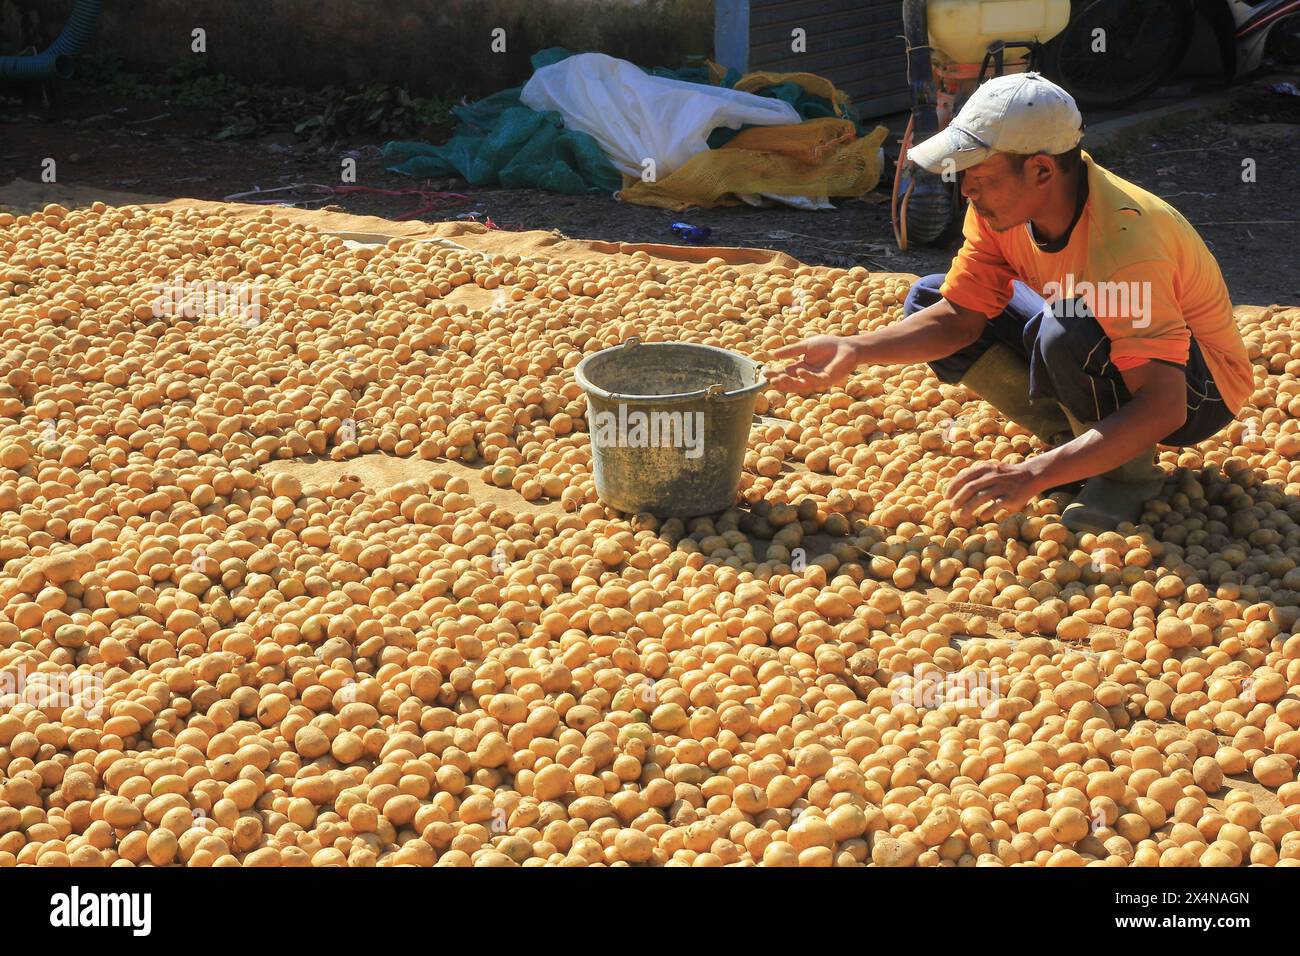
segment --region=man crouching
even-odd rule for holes
[[[1034,72],[999,77],[980,86],[948,127],[910,150],[908,158],[929,171],[959,173],[962,193],[970,201],[964,225],[964,243],[946,275],[930,275],[915,283],[906,300],[901,322],[856,337],[818,336],[781,348],[775,355],[794,362],[769,378],[776,388],[807,395],[842,382],[861,364],[890,365],[927,362],[942,382],[966,386],[1048,445],[1050,449],[1016,464],[981,462],[954,476],[947,490],[959,516],[977,518],[1018,511],[1044,491],[1088,479],[1061,519],[1071,530],[1100,532],[1140,518],[1144,504],[1160,491],[1164,474],[1154,465],[1156,445],[1187,446],[1210,437],[1234,419],[1253,389],[1251,366],[1218,264],[1192,226],[1168,203],[1100,167],[1081,149],[1082,119],[1070,94]]]

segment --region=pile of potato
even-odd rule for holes
[[[974,460],[1033,455],[1037,440],[921,366],[865,371],[824,396],[761,395],[737,507],[691,521],[614,513],[595,498],[584,398],[571,373],[582,356],[628,337],[710,343],[768,360],[776,346],[816,332],[847,333],[897,320],[908,282],[855,269],[699,266],[620,254],[571,263],[404,241],[359,249],[282,219],[99,205],[0,218],[0,865],[52,866],[624,866],[1300,866],[1300,567],[1300,352],[1289,313],[1264,310],[1243,319],[1258,383],[1243,419],[1200,447],[1163,453],[1170,483],[1141,526],[1074,536],[1058,520],[1065,497],[1039,499],[1026,514],[967,528],[943,506],[946,480]],[[261,466],[310,454],[346,460],[375,451],[430,461],[420,478],[375,491],[348,473],[321,487]],[[257,315],[196,307],[159,314],[157,286],[178,281],[251,287]],[[445,459],[475,465],[517,505],[482,500]],[[469,283],[502,293],[492,308],[469,308],[453,290]]]

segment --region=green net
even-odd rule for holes
[[[459,175],[472,185],[498,185],[509,188],[539,188],[567,194],[612,193],[621,187],[621,178],[594,138],[585,133],[565,129],[560,114],[553,111],[539,112],[521,106],[505,109],[486,133],[460,133],[441,146],[418,142],[393,141],[384,146],[384,156],[393,171],[419,177]]]
[[[452,108],[458,124],[454,135],[442,146],[412,141],[392,141],[383,146],[383,157],[391,171],[421,178],[458,175],[473,185],[498,185],[509,188],[538,188],[566,194],[613,193],[621,187],[621,177],[593,137],[581,131],[565,129],[559,112],[532,110],[521,103],[522,86],[505,89],[476,102]],[[569,57],[571,52],[561,48],[547,48],[530,57],[534,70]]]

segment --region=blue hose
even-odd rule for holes
[[[100,12],[101,0],[76,0],[67,23],[61,33],[46,51],[34,56],[0,56],[0,80],[42,80],[58,78],[67,79],[73,75],[73,58],[83,50],[93,34]]]

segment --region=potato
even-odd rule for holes
[[[915,864],[919,856],[919,850],[913,842],[887,837],[873,841],[872,850],[872,861],[876,866],[885,867],[907,867]]]
[[[1251,772],[1259,783],[1267,787],[1278,788],[1293,781],[1295,774],[1295,759],[1284,755],[1271,755],[1260,756],[1251,767]]]
[[[1089,832],[1089,819],[1078,807],[1063,807],[1050,817],[1050,828],[1052,837],[1060,843],[1074,843],[1083,839]]]
[[[1193,778],[1196,784],[1208,794],[1215,793],[1223,787],[1225,769],[1216,757],[1203,756],[1196,759],[1193,768]]]
[[[1059,639],[1069,641],[1081,641],[1088,637],[1091,628],[1088,622],[1079,617],[1069,616],[1059,621],[1054,631]]]

